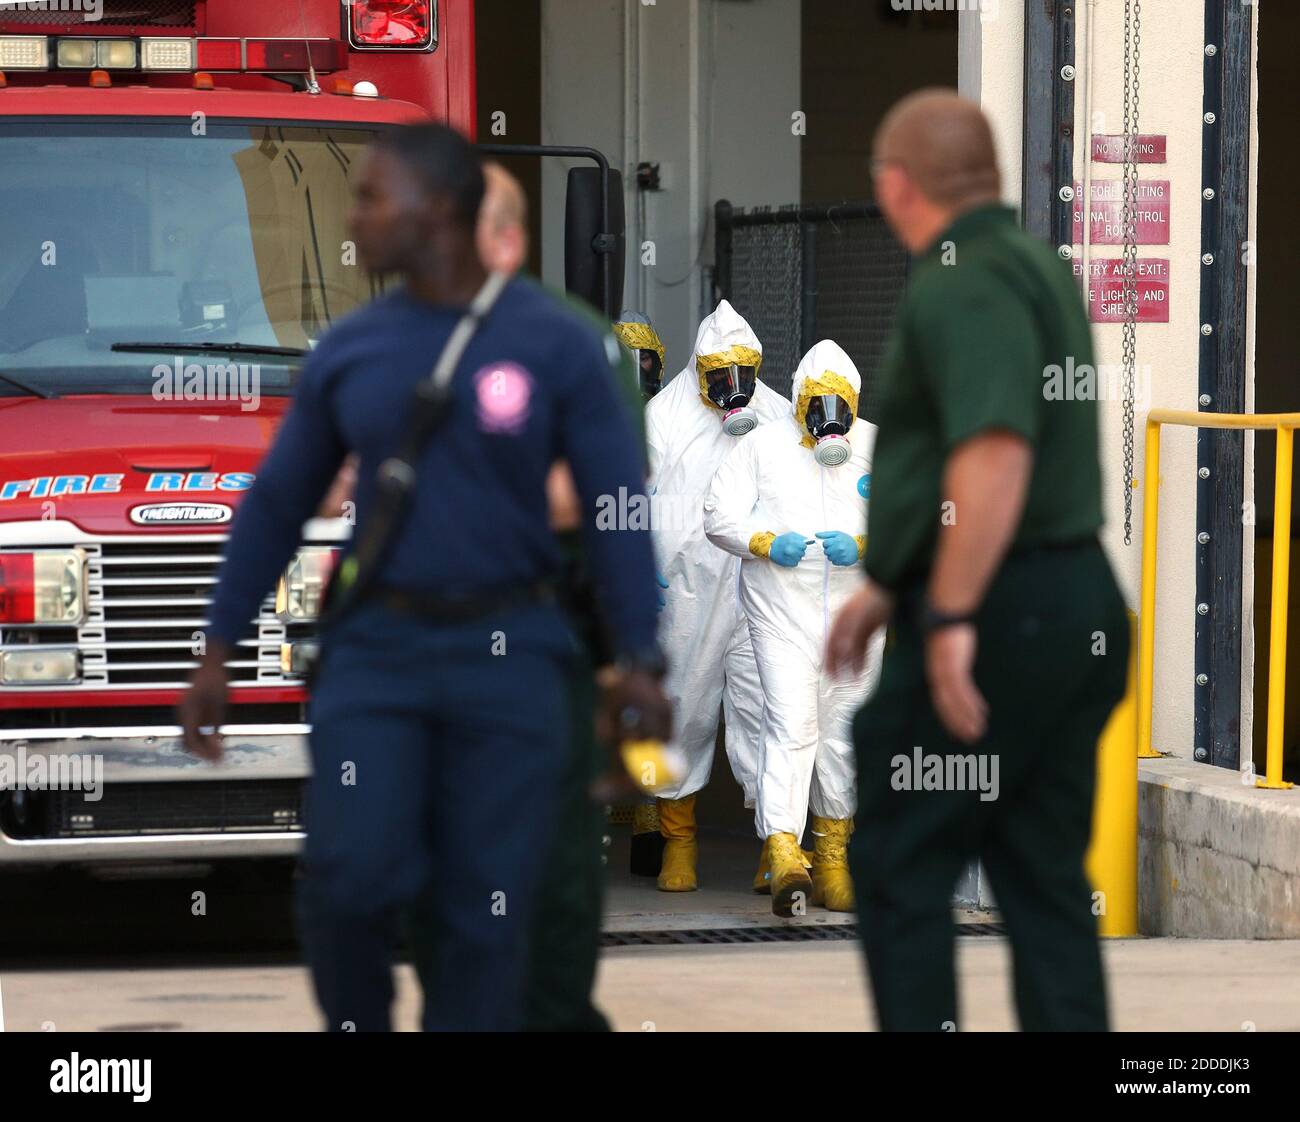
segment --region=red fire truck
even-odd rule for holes
[[[233,662],[226,763],[214,769],[183,752],[173,707],[198,654],[227,527],[288,404],[295,371],[324,329],[383,287],[356,263],[346,226],[351,184],[361,151],[379,128],[433,116],[473,133],[475,104],[472,0],[51,0],[0,7],[0,494],[0,865],[287,855],[301,839],[300,790],[308,770],[302,657],[309,648],[329,560],[349,531],[347,517],[320,517],[304,527],[303,547],[250,625]]]

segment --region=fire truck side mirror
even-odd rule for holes
[[[611,169],[608,174],[608,230],[602,227],[601,169],[597,167],[577,167],[569,170],[566,193],[565,222],[565,285],[567,291],[586,300],[608,317],[616,316],[621,308],[624,274],[625,232],[624,205],[621,174]],[[606,291],[606,257],[609,261],[608,275],[610,292]]]

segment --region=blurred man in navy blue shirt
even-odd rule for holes
[[[562,567],[549,521],[545,477],[557,458],[568,461],[583,503],[586,546],[622,674],[608,702],[627,736],[663,736],[669,713],[659,688],[655,568],[648,530],[595,527],[601,497],[643,494],[642,453],[609,372],[619,348],[529,281],[509,280],[456,366],[450,415],[423,447],[410,504],[368,594],[326,633],[311,706],[313,766],[298,907],[302,939],[329,1029],[387,1029],[393,992],[389,960],[401,908],[431,893],[441,937],[425,1003],[425,1029],[511,1029],[519,1026],[527,934],[566,753],[565,669],[575,642],[551,592]],[[187,745],[202,757],[219,760],[227,659],[300,541],[300,534],[349,453],[358,456],[356,543],[376,502],[376,470],[403,443],[416,384],[427,377],[458,321],[487,279],[473,242],[484,177],[472,146],[449,128],[425,124],[384,135],[366,157],[352,218],[358,253],[368,270],[403,275],[406,284],[343,320],[324,337],[304,365],[291,409],[236,519],[211,612],[207,649],[181,707]]]

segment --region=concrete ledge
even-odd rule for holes
[[[1142,934],[1223,939],[1300,938],[1300,788],[1278,792],[1243,785],[1238,772],[1183,760],[1139,760],[1139,924]]]

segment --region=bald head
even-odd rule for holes
[[[895,104],[880,124],[873,143],[873,166],[877,199],[891,224],[910,249],[923,248],[912,243],[931,232],[935,236],[958,214],[999,200],[1001,185],[992,133],[988,120],[976,103],[948,89],[926,89],[908,95]]]
[[[519,181],[498,163],[488,161],[483,167],[485,190],[479,214],[476,237],[479,255],[485,267],[490,270],[513,274],[521,268],[527,256],[528,243],[526,198]]]
[[[960,210],[999,198],[1000,182],[992,133],[988,121],[977,104],[947,89],[927,89],[910,94],[895,104],[878,127],[872,155],[879,163],[900,165],[926,197],[935,203]]]

